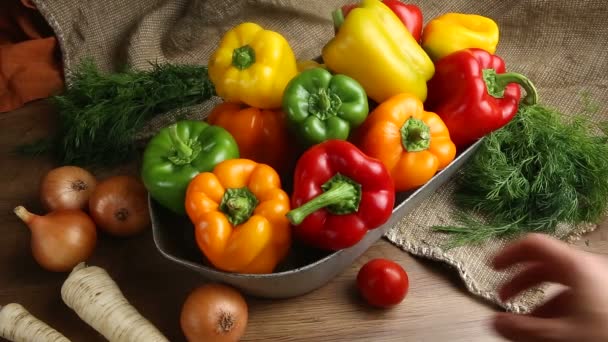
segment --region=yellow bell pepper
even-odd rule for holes
[[[209,76],[216,89],[216,93],[227,102],[239,102],[261,109],[273,109],[281,107],[282,94],[288,82],[298,73],[295,54],[286,39],[279,33],[264,29],[255,23],[245,22],[234,27],[223,36],[218,47],[211,56],[208,65]]]
[[[492,54],[495,53],[499,40],[499,29],[497,23],[490,18],[475,14],[453,13],[447,13],[431,20],[424,29],[421,42],[422,47],[433,60],[436,61],[454,52],[470,48],[477,48],[482,49]]]
[[[189,184],[186,194],[185,205],[188,216],[194,225],[197,245],[213,266],[223,271],[243,273],[271,273],[274,269],[286,256],[291,245],[291,227],[286,215],[290,208],[290,199],[286,192],[282,190],[279,176],[275,170],[267,165],[241,158],[225,160],[217,165],[212,172],[199,173]]]
[[[339,12],[334,12],[334,24],[338,26],[336,34],[323,48],[322,55],[325,65],[333,72],[347,75],[356,80],[361,84],[370,98],[379,103],[399,93],[412,93],[422,101],[426,100],[427,92],[427,81],[431,79],[434,73],[434,65],[430,58],[391,9],[378,0],[364,0],[344,18]]]

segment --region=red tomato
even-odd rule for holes
[[[386,308],[399,304],[405,297],[409,288],[409,280],[406,272],[399,264],[387,259],[378,258],[368,261],[359,271],[357,277],[357,286],[364,299],[370,304],[377,307]]]

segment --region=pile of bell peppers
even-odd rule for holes
[[[151,139],[144,152],[141,176],[153,199],[177,215],[186,215],[192,222],[197,245],[208,263],[221,271],[243,273],[273,273],[289,255],[294,239],[321,250],[334,251],[355,246],[369,230],[380,228],[391,217],[397,193],[411,191],[425,184],[453,161],[460,150],[509,122],[521,104],[534,104],[539,100],[534,84],[522,74],[506,72],[505,61],[495,54],[499,39],[498,25],[491,19],[477,14],[447,13],[432,19],[423,27],[423,12],[419,7],[396,0],[364,0],[333,10],[334,33],[320,50],[321,60],[300,59],[282,34],[249,21],[227,30],[208,61],[209,76],[221,101],[201,120],[182,120],[163,128]]]

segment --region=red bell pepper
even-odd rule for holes
[[[304,152],[297,163],[294,176],[294,187],[292,197],[292,210],[286,215],[294,227],[294,236],[304,243],[324,250],[337,250],[353,246],[363,238],[367,231],[379,227],[390,218],[395,200],[394,183],[387,168],[378,160],[366,155],[350,142],[333,139],[313,146]]]
[[[526,92],[526,96],[522,101],[527,105],[535,104],[538,100],[538,94],[532,82],[524,76],[518,73],[506,72],[505,63],[503,59],[484,50],[475,48],[471,48],[458,51],[442,58],[435,63],[435,74],[428,83],[428,95],[424,106],[429,111],[434,112],[440,116],[448,128],[452,141],[460,148],[469,145],[487,134],[504,126],[516,115],[520,104],[521,96],[521,85]]]
[[[396,14],[412,35],[416,41],[420,42],[423,26],[423,15],[421,10],[418,6],[411,4],[406,4],[398,0],[383,0],[382,2]],[[358,4],[349,4],[341,7],[341,12],[344,19],[352,9],[358,7]]]

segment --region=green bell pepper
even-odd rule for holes
[[[301,143],[308,147],[332,139],[347,140],[352,130],[356,128],[364,122],[369,112],[368,96],[362,86],[354,79],[342,74],[334,75],[324,68],[313,68],[304,71],[290,81],[284,91],[282,107],[286,115],[289,126],[296,134]]]
[[[188,184],[198,173],[211,171],[219,163],[228,159],[239,158],[239,151],[237,143],[231,134],[220,126],[210,125],[201,121],[182,120],[160,130],[148,143],[143,154],[141,178],[151,197],[163,206],[180,215],[185,215],[185,195]]]

